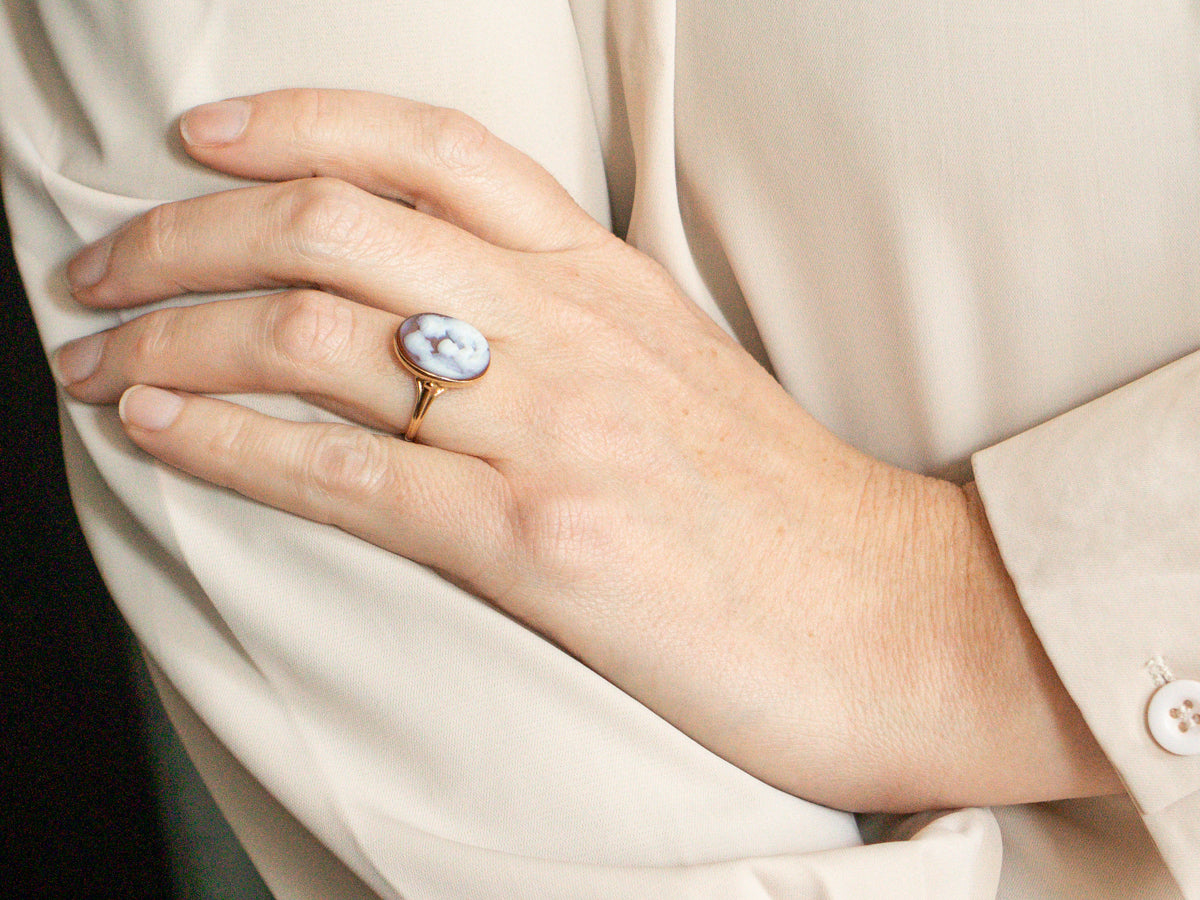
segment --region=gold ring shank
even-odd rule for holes
[[[445,385],[416,375],[417,393],[411,417],[403,435],[403,439],[410,442],[415,440],[419,428],[434,399],[446,389]]]

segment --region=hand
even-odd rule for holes
[[[267,295],[157,311],[61,350],[56,368],[72,396],[92,403],[116,401],[131,440],[166,463],[304,517],[326,522],[444,573],[539,630],[711,749],[766,781],[806,798],[850,810],[895,810],[1044,799],[1113,789],[1116,781],[1050,667],[1022,613],[972,491],[882,465],[844,445],[803,412],[759,366],[685,297],[661,268],[586,217],[544,170],[461,114],[368,94],[279,91],[194,111],[182,123],[189,154],[214,169],[270,183],[161,206],[79,255],[68,269],[79,302],[96,307],[131,306],[187,292],[281,288]],[[392,335],[403,317],[426,310],[452,315],[476,325],[492,343],[492,366],[484,380],[437,398],[414,445],[397,439],[413,408],[414,384],[391,356]],[[367,427],[278,421],[197,393],[265,391],[297,393]]]

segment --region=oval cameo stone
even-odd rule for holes
[[[456,318],[430,313],[424,313],[407,318],[397,332],[396,349],[402,360],[419,373],[441,381],[462,382],[474,380],[483,375],[490,362],[490,350],[486,338],[473,326]]]

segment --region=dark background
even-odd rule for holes
[[[0,457],[3,461],[0,611],[4,631],[1,751],[11,795],[3,806],[6,873],[0,873],[0,897],[165,898],[172,894],[143,720],[137,698],[136,669],[128,632],[108,597],[88,554],[68,499],[58,434],[55,391],[16,272],[5,222],[0,218],[0,358],[4,383],[0,395]]]

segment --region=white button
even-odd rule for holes
[[[1148,727],[1154,739],[1163,749],[1178,755],[1200,755],[1200,682],[1189,680],[1173,680],[1160,687],[1152,697],[1147,712]]]

